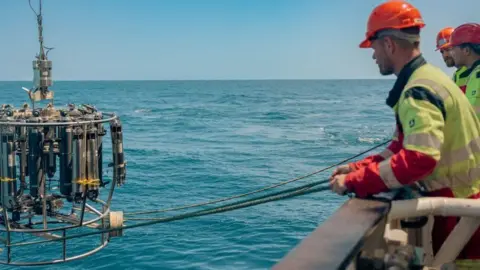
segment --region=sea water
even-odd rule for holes
[[[394,128],[394,116],[384,101],[394,83],[390,80],[266,80],[262,81],[98,81],[56,82],[52,88],[55,92],[55,106],[63,106],[69,103],[89,103],[106,112],[116,112],[122,120],[124,133],[124,151],[128,162],[126,185],[116,189],[112,204],[113,210],[128,212],[165,208],[200,202],[250,191],[303,175],[330,165],[389,139]],[[114,238],[104,250],[84,259],[59,265],[39,267],[34,269],[241,269],[269,269],[334,212],[347,199],[327,191],[223,213],[133,229],[124,231],[124,237]],[[22,86],[30,86],[30,82],[0,82],[1,102],[19,106],[28,100]],[[22,254],[13,255],[14,259],[27,255],[36,260],[61,256],[61,244],[23,247]],[[284,186],[286,188],[328,178],[330,171]],[[83,245],[99,242],[98,238],[89,237],[68,245],[69,250],[81,249]],[[112,159],[107,153],[104,159],[104,175],[112,175],[107,165]],[[107,149],[111,143],[107,138],[105,144]],[[11,267],[2,266],[2,269],[20,269]]]

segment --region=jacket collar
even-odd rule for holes
[[[473,70],[479,67],[480,65],[480,60],[478,60],[475,62],[474,63],[471,68]]]
[[[386,100],[387,105],[393,108],[398,101],[404,88],[408,81],[411,76],[415,70],[427,63],[423,56],[421,54],[413,59],[402,68],[393,87],[390,91],[388,96]]]
[[[477,60],[471,67],[467,69],[459,75],[460,78],[464,78],[469,77],[473,70],[475,70],[479,65],[480,67],[480,60]]]

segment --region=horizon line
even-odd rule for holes
[[[318,78],[310,78],[304,79],[306,78],[290,79],[71,79],[57,80],[53,80],[53,83],[58,82],[106,82],[119,81],[124,82],[147,81],[167,81],[165,82],[172,81],[329,81],[352,80],[395,80],[395,78],[389,78],[383,77],[381,78],[334,78],[330,79]],[[10,80],[0,79],[0,82],[32,82],[32,80]]]

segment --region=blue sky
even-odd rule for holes
[[[56,48],[48,54],[54,65],[53,75],[55,80],[121,80],[241,79],[332,79],[381,78],[377,67],[371,57],[371,49],[359,49],[358,45],[364,36],[367,18],[373,7],[384,1],[362,0],[326,1],[316,0],[69,0],[44,0],[44,25],[45,45]],[[2,39],[2,64],[0,68],[0,80],[32,80],[31,62],[38,50],[36,22],[27,0],[0,0],[0,32]],[[439,53],[434,51],[436,33],[445,26],[457,26],[465,22],[479,20],[480,0],[465,0],[451,1],[411,0],[421,11],[427,24],[422,36],[422,49],[428,61],[439,66],[449,74],[454,71],[445,67]],[[38,0],[32,0],[32,4],[37,7]]]

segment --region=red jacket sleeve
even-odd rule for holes
[[[403,140],[403,134],[399,134],[397,138],[397,136],[398,132],[396,132],[392,140],[392,141],[387,148],[383,151],[381,153],[370,156],[367,157],[362,160],[355,162],[349,163],[349,167],[353,169],[353,171],[366,167],[370,164],[373,163],[377,163],[382,161],[388,158],[397,153],[402,149],[402,145],[401,141]]]
[[[350,163],[349,166],[353,171],[354,171],[367,166],[372,163],[379,162],[385,159],[384,158],[381,154],[374,154],[376,155],[369,156],[359,161]]]
[[[373,162],[366,166],[350,173],[346,176],[345,183],[348,189],[356,194],[360,197],[364,197],[391,189],[410,184],[430,174],[435,168],[437,161],[428,155],[414,151],[402,149],[398,153],[387,159],[381,162]],[[380,166],[390,167],[386,171],[390,170],[390,175],[385,175],[385,172],[381,172]]]

